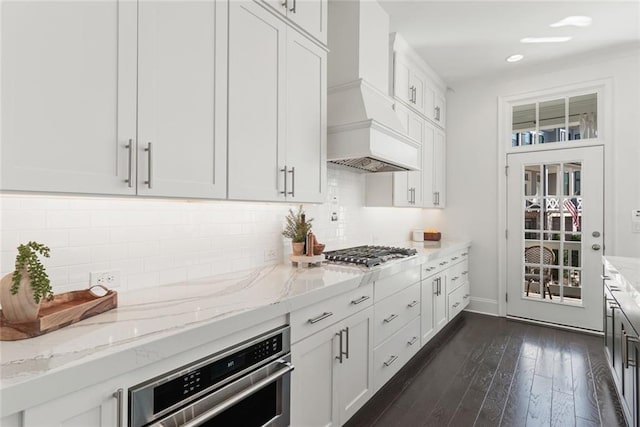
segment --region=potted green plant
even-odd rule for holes
[[[292,243],[292,251],[293,255],[302,255],[304,252],[304,247],[307,235],[311,230],[312,226],[311,223],[313,219],[307,219],[304,211],[302,205],[299,205],[298,209],[295,213],[292,209],[289,209],[289,213],[286,218],[285,228],[282,234],[283,236],[291,239]]]
[[[11,323],[19,323],[37,320],[41,300],[46,299],[53,299],[53,294],[49,277],[38,256],[49,258],[50,248],[33,240],[25,244],[18,245],[14,272],[4,276],[0,282],[0,302],[5,319]]]

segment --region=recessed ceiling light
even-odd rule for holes
[[[520,40],[521,43],[557,43],[566,42],[572,39],[572,37],[570,36],[565,36],[563,37],[526,37]]]
[[[523,59],[525,57],[521,54],[515,54],[506,58],[506,61],[511,63],[516,62],[517,62]]]
[[[592,18],[588,16],[570,16],[550,25],[550,27],[561,27],[565,26],[584,27],[590,26],[592,22]]]

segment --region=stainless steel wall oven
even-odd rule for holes
[[[129,425],[134,427],[153,426],[201,426],[284,427],[290,424],[290,378],[293,367],[290,362],[290,328],[286,326],[269,332],[130,388],[129,393]]]

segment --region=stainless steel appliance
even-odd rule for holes
[[[328,251],[324,252],[326,260],[333,262],[362,265],[372,267],[383,263],[393,259],[410,257],[417,254],[417,249],[385,246],[373,246],[367,245],[332,251]]]
[[[129,425],[134,427],[151,426],[232,426],[253,427],[264,426],[275,427],[288,426],[290,422],[290,377],[293,367],[290,362],[290,330],[287,326],[272,331],[157,377],[131,388],[129,392]]]

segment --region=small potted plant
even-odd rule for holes
[[[293,255],[303,255],[306,238],[312,227],[311,223],[314,219],[306,219],[306,215],[303,209],[302,204],[298,208],[297,212],[295,212],[291,209],[289,209],[289,213],[286,218],[285,228],[282,235],[292,240],[292,251]]]
[[[37,320],[41,300],[46,299],[52,299],[53,295],[49,277],[38,256],[49,257],[50,248],[33,240],[25,244],[19,245],[15,263],[15,268],[14,272],[3,277],[0,283],[0,301],[4,318],[11,323],[19,323]]]

